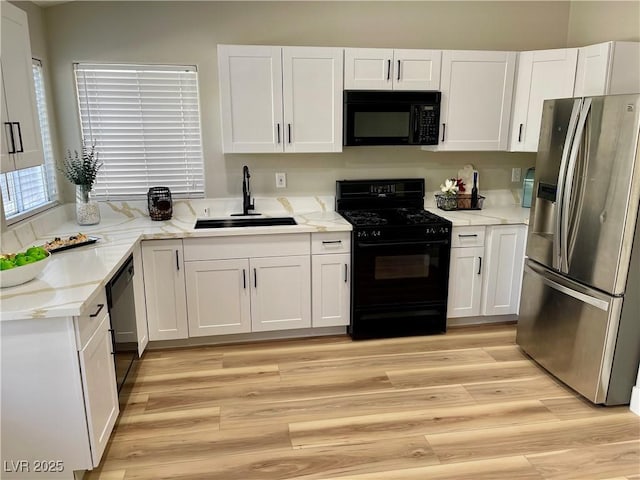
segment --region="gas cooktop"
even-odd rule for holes
[[[416,208],[393,208],[389,209],[369,210],[348,210],[340,212],[342,216],[355,226],[383,226],[430,225],[441,223],[444,219],[430,212]]]

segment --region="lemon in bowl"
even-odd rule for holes
[[[31,247],[24,252],[20,252],[16,254],[7,254],[0,255],[0,288],[15,286],[25,283],[33,279],[41,273],[50,259],[50,253],[41,247]]]

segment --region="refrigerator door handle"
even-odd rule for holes
[[[543,283],[553,289],[569,296],[606,312],[610,307],[610,303],[606,301],[588,294],[569,287],[555,281],[546,274],[544,270],[540,270],[531,266],[530,264],[525,265],[525,270],[527,270],[531,273],[538,275]]]
[[[591,106],[592,98],[585,98],[581,111],[574,139],[571,148],[564,182],[560,212],[561,219],[560,236],[560,271],[567,274],[569,269],[568,260],[568,237],[570,209],[574,177],[577,159],[586,126],[586,122]]]
[[[561,224],[561,215],[567,166],[575,132],[576,130],[582,104],[582,99],[578,98],[574,100],[574,103],[563,148],[556,193],[555,224],[555,233],[553,239],[553,267],[558,270],[561,269],[561,242],[560,238],[562,225]]]

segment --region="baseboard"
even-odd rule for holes
[[[497,323],[514,322],[518,320],[518,315],[515,314],[511,315],[504,315],[482,316],[459,317],[455,318],[447,318],[447,327],[473,325]]]
[[[193,337],[186,339],[158,341],[149,341],[147,348],[149,350],[171,348],[203,346],[252,342],[270,340],[280,340],[311,337],[315,337],[339,335],[346,335],[346,326],[338,327],[322,327],[303,329],[284,330],[264,332],[260,332],[202,337]]]
[[[637,415],[640,416],[640,386],[634,386],[632,390],[632,392],[630,404],[630,410]]]

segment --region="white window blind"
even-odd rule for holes
[[[36,102],[41,132],[44,158],[44,165],[1,174],[0,178],[5,218],[11,223],[19,220],[25,216],[39,210],[57,200],[55,165],[52,148],[44,86],[43,68],[40,60],[34,59],[32,64],[36,98]]]
[[[144,197],[151,186],[168,186],[173,195],[180,197],[202,197],[204,193],[204,179],[200,121],[197,70],[192,66],[178,66],[75,64],[75,73],[83,141],[88,145],[95,145],[99,161],[103,163],[98,173],[94,190],[96,197],[106,199],[132,199]]]

